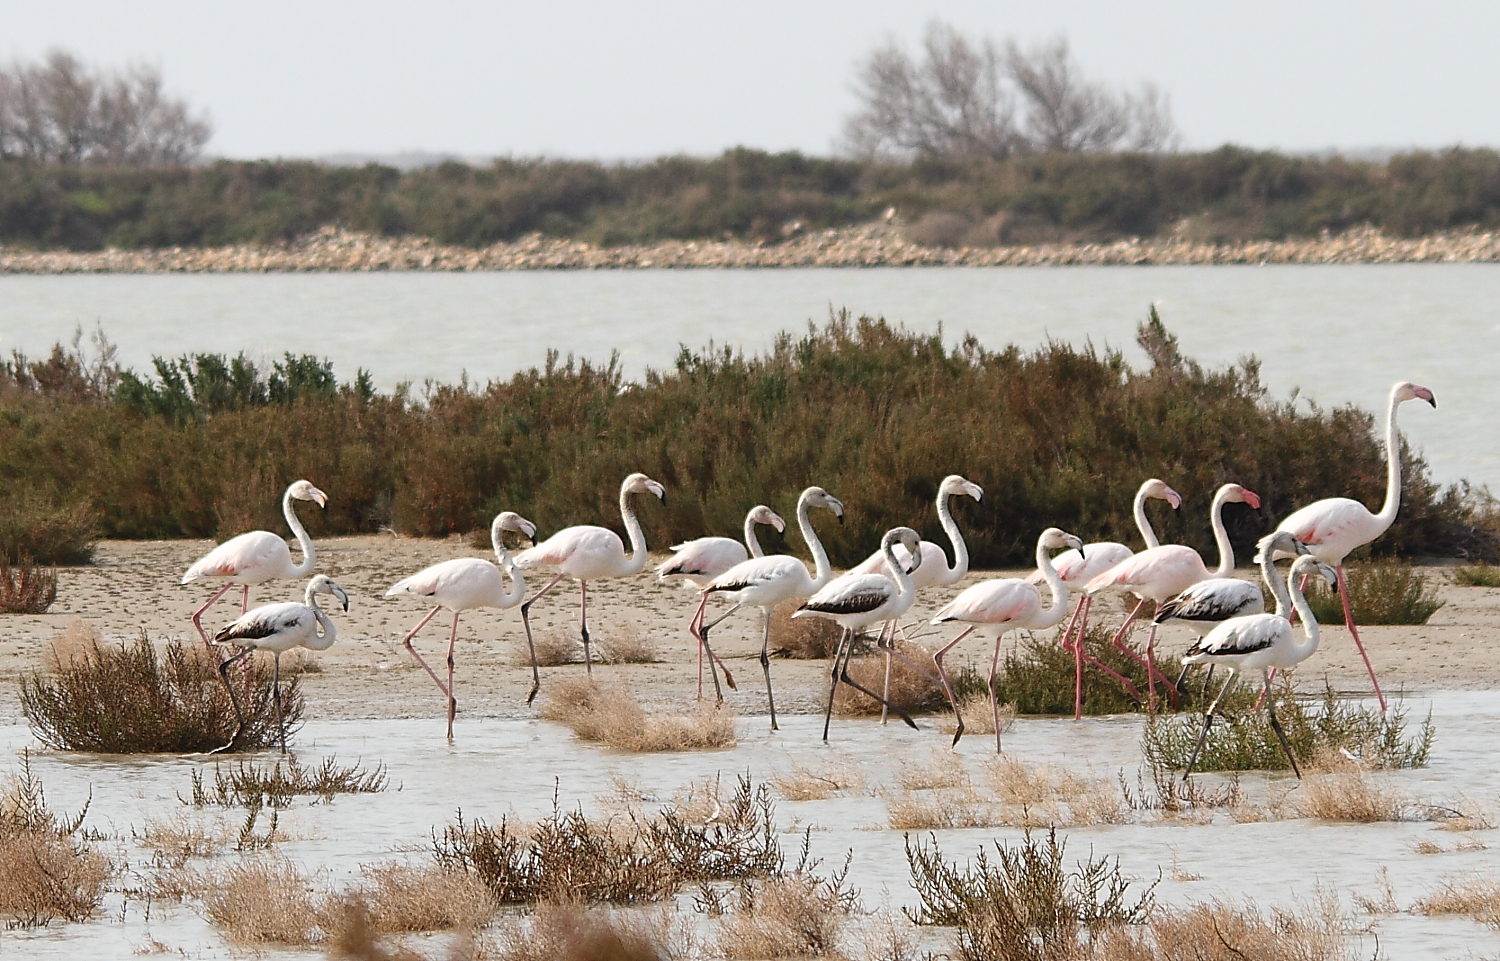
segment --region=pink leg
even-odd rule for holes
[[[1065,650],[1070,650],[1069,639],[1083,614],[1086,610],[1091,599],[1089,595],[1085,595],[1080,598],[1066,627],[1058,638],[1060,646]]]
[[[201,618],[207,610],[233,586],[233,581],[226,583],[199,608],[191,616],[191,620],[200,637],[205,645],[209,650],[213,650],[213,644],[203,628],[201,622]]]
[[[1003,753],[1001,746],[1001,729],[998,718],[998,701],[995,689],[995,682],[1002,639],[1004,635],[1003,627],[996,636],[988,679],[988,690],[996,741],[997,753]]]
[[[434,681],[446,697],[450,696],[450,689],[445,687],[443,683],[412,645],[412,638],[443,608],[439,605],[431,609],[402,639],[402,643],[405,647]]]
[[[580,630],[584,648],[586,668],[586,672],[591,678],[592,670],[592,660],[590,646],[590,639],[587,628],[586,617],[586,581],[580,580]]]
[[[1347,627],[1363,660],[1383,714],[1386,709],[1386,701],[1381,690],[1373,668],[1359,636],[1353,617],[1350,603],[1347,592],[1344,568],[1341,564],[1337,569],[1338,585]]]
[[[1142,610],[1148,601],[1143,597],[1127,617],[1111,640],[1111,644],[1144,668],[1146,664],[1141,657],[1135,654],[1123,641],[1129,627]]]
[[[950,650],[976,629],[971,625],[965,629],[949,643],[938,650],[934,655],[934,659],[944,691],[954,711],[956,725],[953,746],[957,744],[964,730],[964,725],[948,678],[943,665],[943,659]]]
[[[1083,656],[1083,641],[1082,630],[1073,643],[1073,651],[1075,659],[1075,721],[1081,719]],[[1079,611],[1083,611],[1089,605],[1090,599],[1087,595],[1079,602]],[[1079,612],[1075,611],[1075,620]]]
[[[1273,667],[1267,670],[1266,677],[1266,683],[1258,695],[1253,707],[1254,711],[1258,712],[1262,705],[1267,695],[1270,685],[1274,680],[1277,674],[1277,668]]]
[[[697,701],[703,701],[703,688],[702,679],[704,654],[700,626],[702,618],[706,611],[707,593],[700,593],[700,603],[689,621],[689,632],[697,641],[697,664],[696,697]]]
[[[447,739],[452,740],[452,728],[456,713],[456,699],[454,695],[454,674],[455,660],[454,655],[459,617],[459,613],[454,611],[446,660],[447,664],[448,694],[447,717]]]

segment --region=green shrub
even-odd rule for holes
[[[1455,568],[1453,572],[1454,583],[1461,586],[1492,587],[1500,587],[1500,567],[1484,564],[1471,566],[1463,566]]]
[[[98,535],[98,513],[90,506],[78,503],[60,504],[45,496],[12,493],[0,496],[0,563],[20,564],[23,560],[50,566],[87,564],[93,559],[94,541]]]
[[[1436,587],[1406,562],[1390,559],[1349,564],[1344,569],[1351,610],[1357,625],[1423,625],[1445,603],[1438,598]],[[1309,607],[1320,624],[1342,624],[1344,620],[1342,602],[1337,592],[1320,578],[1309,579],[1307,599]]]

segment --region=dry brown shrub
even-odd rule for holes
[[[598,742],[617,749],[641,753],[727,748],[735,743],[735,716],[724,706],[703,705],[692,715],[649,715],[636,699],[624,689],[602,687],[583,677],[557,679],[551,684],[542,712],[542,717],[568,725],[582,740]]]
[[[365,868],[362,883],[348,895],[366,906],[369,929],[377,933],[393,933],[446,930],[473,931],[487,923],[497,908],[488,888],[474,874],[447,870],[432,864],[416,865],[400,863],[389,863]]]
[[[832,621],[819,617],[804,617],[796,618],[792,616],[801,604],[801,600],[789,600],[773,608],[770,626],[770,635],[773,655],[786,658],[815,660],[831,658],[838,644],[842,632],[840,627]]]
[[[801,874],[789,874],[753,887],[742,887],[737,907],[721,919],[716,945],[720,957],[728,959],[777,959],[839,957],[839,940],[849,912],[848,904],[826,882]]]
[[[1354,958],[1345,934],[1345,920],[1334,897],[1324,895],[1301,909],[1272,909],[1268,917],[1253,901],[1235,905],[1217,900],[1179,908],[1156,908],[1147,925],[1110,926],[1094,945],[1093,957],[1099,961],[1294,961],[1343,961]]]
[[[961,787],[970,784],[960,755],[946,749],[934,748],[924,760],[903,760],[898,768],[896,784],[907,791],[928,789]]]
[[[222,820],[192,817],[183,810],[176,810],[168,817],[147,819],[139,830],[132,831],[135,841],[154,853],[158,864],[179,868],[190,858],[208,857],[220,853],[230,844],[234,834]]]
[[[947,700],[936,677],[935,667],[930,670],[932,677],[897,657],[892,656],[889,699],[891,704],[909,713],[937,711],[947,708]],[[870,691],[882,692],[884,688],[885,656],[878,650],[872,650],[868,655],[851,659],[848,665],[849,677]],[[881,702],[847,685],[839,685],[834,702],[834,712],[841,715],[854,716],[877,714],[881,711]],[[932,665],[932,650],[898,638],[895,649],[912,663]]]
[[[300,648],[295,648],[282,655],[280,670],[283,675],[291,676],[322,673],[324,669],[319,659],[313,652]]]
[[[596,655],[601,663],[619,664],[659,663],[661,659],[657,647],[651,639],[633,626],[619,629],[607,640],[597,642]]]
[[[0,796],[0,917],[20,926],[44,925],[57,917],[79,922],[89,917],[97,907],[114,868],[106,857],[77,837],[86,810],[73,817],[61,817],[48,810],[41,783],[30,771],[29,754],[23,754],[22,770],[6,784]]]
[[[988,695],[981,690],[959,696],[959,704],[967,735],[993,735],[995,731],[995,712],[991,711]],[[1016,716],[1016,706],[1011,703],[1001,703],[998,708],[1000,731],[1002,735],[1012,726]],[[950,710],[942,715],[938,725],[944,733],[953,734],[957,727]]]
[[[203,899],[207,916],[232,942],[310,945],[320,938],[325,895],[290,861],[281,857],[263,857],[231,864],[212,872]]]
[[[863,785],[863,778],[859,768],[841,761],[813,766],[795,763],[789,771],[777,773],[769,778],[770,783],[785,799],[793,801],[822,800],[842,791],[859,790]]]
[[[1378,780],[1363,770],[1351,767],[1345,770],[1307,776],[1292,802],[1292,808],[1299,817],[1358,823],[1370,823],[1429,819],[1429,807],[1405,794],[1383,779]]]
[[[1488,875],[1469,875],[1445,879],[1437,890],[1416,902],[1411,910],[1426,915],[1466,915],[1491,926],[1500,927],[1500,881]]]
[[[55,600],[57,593],[57,579],[55,571],[34,565],[24,557],[16,566],[0,562],[0,614],[44,614]]]
[[[582,662],[582,648],[580,638],[560,633],[548,632],[535,634],[534,641],[537,664],[543,667],[553,667]],[[525,645],[523,636],[521,643],[521,655],[529,665],[530,654]]]
[[[664,916],[585,906],[575,901],[541,902],[528,917],[510,917],[501,922],[496,933],[496,957],[501,961],[658,961],[669,956]]]
[[[989,803],[978,795],[969,785],[961,788],[936,791],[900,792],[887,797],[888,824],[891,829],[907,831],[989,827],[1004,823],[999,806]]]
[[[1127,819],[1127,808],[1114,782],[1108,779],[1089,776],[1043,764],[1033,764],[1001,757],[987,765],[987,781],[995,797],[1008,811],[1007,823],[1023,826],[1049,825],[1070,826],[1124,823]]]

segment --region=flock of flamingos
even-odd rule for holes
[[[1114,542],[1088,543],[1053,526],[1040,533],[1031,577],[989,579],[965,590],[933,616],[930,623],[962,625],[962,631],[934,654],[933,664],[956,717],[955,745],[965,729],[942,661],[952,648],[974,631],[994,641],[988,681],[999,749],[998,706],[993,689],[1002,636],[1012,629],[1041,630],[1063,622],[1071,591],[1082,593],[1059,643],[1075,657],[1075,717],[1080,709],[1084,663],[1111,675],[1139,698],[1133,683],[1089,654],[1083,641],[1091,602],[1101,592],[1124,592],[1140,598],[1110,642],[1146,669],[1148,698],[1154,701],[1158,679],[1174,705],[1182,683],[1161,676],[1153,661],[1157,628],[1167,622],[1187,623],[1198,635],[1181,663],[1227,667],[1229,677],[1207,711],[1197,748],[1201,748],[1219,704],[1243,671],[1258,671],[1267,690],[1275,673],[1303,662],[1319,648],[1318,626],[1302,594],[1309,576],[1318,572],[1339,589],[1347,625],[1384,711],[1385,701],[1351,615],[1342,564],[1347,554],[1383,534],[1395,520],[1401,495],[1396,416],[1399,404],[1417,398],[1437,407],[1430,389],[1402,381],[1390,390],[1386,424],[1387,494],[1378,514],[1350,498],[1330,497],[1298,509],[1260,542],[1256,558],[1276,608],[1267,614],[1261,586],[1234,577],[1234,556],[1220,513],[1226,503],[1260,506],[1257,494],[1231,482],[1218,489],[1209,512],[1220,558],[1212,571],[1192,547],[1160,544],[1144,512],[1147,499],[1161,499],[1177,509],[1182,498],[1161,480],[1149,479],[1137,490],[1132,511],[1146,548],[1138,552]],[[704,657],[720,701],[719,670],[734,684],[709,644],[710,630],[743,608],[759,608],[763,623],[761,652],[771,729],[777,726],[768,652],[772,609],[787,600],[803,600],[795,615],[832,619],[844,629],[830,669],[829,713],[838,683],[854,685],[915,726],[910,717],[889,703],[889,684],[896,626],[924,587],[953,584],[968,573],[969,556],[948,502],[955,496],[982,497],[981,487],[952,474],[940,486],[935,507],[955,554],[952,567],[943,548],[904,526],[888,531],[870,558],[837,578],[810,519],[811,508],[825,509],[841,520],[844,505],[821,487],[808,487],[797,500],[796,521],[814,561],[814,570],[790,555],[764,555],[755,536],[759,523],[785,530],[784,520],[761,504],[745,520],[743,544],[727,537],[704,537],[678,545],[656,571],[661,579],[678,579],[701,592],[688,628],[698,643],[700,699]],[[507,510],[490,527],[497,563],[466,557],[436,564],[393,585],[384,596],[411,596],[433,606],[401,640],[446,697],[448,737],[455,717],[454,648],[461,611],[519,606],[531,654],[532,681],[528,705],[541,686],[529,619],[529,608],[567,577],[580,587],[579,628],[588,672],[593,672],[586,599],[589,581],[638,574],[647,564],[647,545],[630,498],[647,493],[665,501],[664,486],[639,472],[624,479],[618,502],[631,550],[613,530],[591,525],[571,526],[538,543],[533,523]],[[312,577],[303,601],[248,608],[249,588],[279,577],[300,579],[314,573],[315,547],[293,509],[295,499],[326,505],[326,494],[301,479],[285,491],[282,510],[302,549],[302,561],[294,563],[286,540],[266,530],[242,534],[216,547],[187,570],[181,582],[216,581],[222,585],[191,617],[203,642],[240,648],[218,668],[243,727],[243,715],[227,677],[228,668],[257,649],[274,653],[273,696],[280,710],[279,655],[297,646],[324,651],[336,641],[335,624],[318,605],[317,595],[331,595],[348,611],[348,594],[325,574]],[[846,671],[856,633],[879,624],[876,644],[885,657],[885,690],[879,694],[856,685]],[[414,635],[443,609],[452,613],[445,682],[412,646]],[[235,585],[242,587],[242,616],[209,638],[200,621],[209,607]],[[1126,630],[1149,601],[1155,606],[1144,659],[1125,645]],[[541,565],[557,573],[528,599],[522,570]],[[535,545],[512,556],[501,539],[506,530],[525,536]],[[713,621],[706,620],[707,603],[717,593],[733,604]],[[1291,760],[1283,732],[1263,691],[1271,724]],[[1275,561],[1292,557],[1290,576],[1283,577]],[[1037,586],[1044,583],[1051,596],[1046,604]]]

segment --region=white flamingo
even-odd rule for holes
[[[1391,388],[1386,423],[1387,489],[1384,503],[1379,513],[1373,513],[1364,505],[1352,499],[1340,497],[1322,499],[1295,511],[1281,522],[1277,529],[1289,532],[1308,547],[1309,553],[1335,569],[1346,625],[1364,662],[1382,711],[1386,709],[1386,702],[1355,625],[1348,597],[1343,567],[1344,558],[1355,549],[1376,539],[1386,532],[1394,521],[1400,507],[1401,485],[1397,407],[1407,401],[1420,398],[1436,408],[1435,396],[1428,388],[1407,382],[1398,382]]]
[[[1093,578],[1132,557],[1134,553],[1127,545],[1116,542],[1093,542],[1085,545],[1083,551],[1067,550],[1053,558],[1052,562],[1062,582],[1072,591],[1080,591]],[[1081,719],[1083,662],[1087,662],[1129,687],[1127,679],[1087,653],[1082,642],[1093,597],[1082,593],[1067,625],[1059,637],[1059,644],[1075,656],[1075,719]],[[1158,547],[1160,543],[1145,511],[1145,502],[1149,499],[1165,500],[1174,510],[1180,509],[1181,496],[1160,479],[1152,478],[1142,483],[1134,496],[1132,510],[1134,520],[1147,549]],[[1029,576],[1028,581],[1033,584],[1043,583],[1045,577],[1039,568]]]
[[[810,616],[832,620],[843,629],[831,663],[829,697],[823,737],[827,741],[833,701],[838,683],[842,681],[882,703],[883,708],[892,708],[886,696],[878,695],[854,682],[846,671],[856,632],[870,625],[898,620],[911,606],[915,599],[916,589],[909,574],[895,552],[895,545],[901,543],[918,571],[925,560],[918,534],[908,526],[890,529],[883,537],[881,549],[886,573],[864,573],[850,572],[830,581],[807,599],[794,614],[794,618]],[[909,726],[916,728],[914,721],[902,710],[894,708]]]
[[[514,564],[522,569],[541,564],[552,566],[558,570],[558,574],[522,605],[521,610],[528,637],[528,645],[532,644],[529,622],[529,608],[565,577],[571,577],[580,584],[580,631],[585,655],[586,671],[591,677],[592,659],[586,616],[587,601],[586,586],[589,580],[632,575],[642,571],[647,561],[647,548],[643,531],[630,502],[631,494],[649,493],[665,504],[665,488],[642,473],[632,473],[622,483],[619,496],[620,512],[631,543],[631,552],[627,556],[622,539],[614,532],[604,527],[585,525],[564,528],[541,543],[516,555]],[[528,704],[535,698],[538,687],[534,686],[528,698]]]
[[[999,752],[1001,738],[995,682],[1002,636],[1011,629],[1043,630],[1060,624],[1067,611],[1068,588],[1053,564],[1050,551],[1069,547],[1087,560],[1090,548],[1078,538],[1057,528],[1048,528],[1039,536],[1036,551],[1037,567],[1052,594],[1051,604],[1044,608],[1036,586],[1020,577],[989,580],[966,589],[934,616],[929,623],[959,622],[968,625],[960,634],[934,654],[934,659],[956,719],[956,729],[953,744],[957,744],[964,730],[964,725],[943,664],[944,655],[975,629],[994,635],[994,646],[987,684]]]
[[[313,501],[326,509],[327,495],[306,480],[299,480],[287,487],[282,500],[283,514],[301,549],[302,562],[294,564],[287,543],[280,535],[264,530],[251,531],[237,536],[217,546],[189,567],[179,582],[185,585],[199,580],[222,581],[222,587],[190,616],[193,624],[206,646],[211,644],[201,622],[202,614],[236,583],[242,586],[242,614],[248,610],[248,588],[276,578],[301,579],[314,571],[316,556],[313,543],[293,509],[293,500]]]
[[[756,505],[746,516],[743,529],[744,545],[731,538],[718,536],[702,537],[672,546],[673,555],[656,568],[659,580],[677,579],[701,592],[699,604],[689,622],[689,632],[698,642],[697,698],[702,700],[702,669],[704,649],[700,629],[706,611],[707,595],[704,591],[714,578],[751,557],[758,558],[765,556],[756,533],[756,524],[772,526],[779,533],[785,530],[785,521],[766,505]],[[713,679],[718,700],[723,701],[717,674],[713,671],[714,663],[724,672],[725,680],[732,689],[737,689],[728,669],[720,662],[710,663],[710,674]]]
[[[1154,663],[1154,642],[1158,626],[1153,624],[1147,640],[1145,659],[1138,657],[1123,642],[1128,627],[1149,601],[1160,604],[1194,584],[1212,577],[1228,577],[1234,570],[1233,550],[1221,514],[1224,503],[1244,503],[1257,510],[1260,503],[1259,496],[1237,484],[1224,484],[1216,493],[1210,509],[1210,519],[1220,558],[1218,568],[1210,573],[1197,550],[1181,545],[1164,545],[1141,552],[1088,582],[1084,590],[1090,596],[1103,591],[1132,592],[1141,598],[1112,639],[1112,644],[1142,665],[1147,673],[1149,697],[1154,700],[1154,684],[1158,677],[1169,686],[1169,696],[1175,705],[1178,691],[1157,670]],[[1138,691],[1127,681],[1127,688],[1138,698]]]
[[[796,517],[801,534],[814,559],[815,571],[810,574],[802,561],[789,555],[776,555],[746,560],[715,578],[704,590],[705,594],[724,592],[733,603],[729,610],[713,621],[700,625],[700,639],[712,662],[714,658],[708,640],[710,630],[744,606],[759,607],[763,614],[763,641],[760,661],[765,676],[771,729],[778,730],[771,682],[768,647],[772,608],[784,601],[812,595],[831,579],[832,573],[828,556],[811,523],[808,512],[811,507],[827,508],[842,522],[844,508],[842,503],[820,487],[812,486],[803,491],[797,502]]]
[[[506,609],[517,605],[524,598],[525,580],[502,542],[502,531],[517,532],[534,541],[536,533],[535,525],[514,512],[505,511],[494,517],[491,528],[491,542],[498,564],[479,558],[458,558],[436,564],[398,582],[385,592],[385,597],[406,596],[416,597],[434,605],[402,639],[402,643],[443,692],[447,700],[447,737],[451,740],[456,708],[454,689],[454,651],[460,613],[466,610],[488,607]],[[439,611],[445,608],[453,613],[447,652],[447,685],[442,682],[413,646],[412,639]],[[533,678],[532,695],[539,687],[539,673],[533,648],[532,653]],[[507,590],[503,570],[510,575],[510,586]]]
[[[1293,605],[1304,623],[1304,635],[1301,641],[1296,640],[1294,626],[1284,614],[1254,614],[1233,618],[1220,624],[1192,646],[1182,659],[1184,665],[1203,664],[1228,666],[1229,676],[1222,690],[1205,712],[1204,726],[1184,772],[1184,780],[1188,777],[1202,749],[1218,706],[1244,670],[1262,670],[1264,680],[1262,698],[1266,704],[1271,725],[1299,780],[1300,772],[1267,694],[1272,680],[1272,670],[1294,667],[1315,653],[1319,645],[1319,627],[1308,606],[1297,579],[1319,570],[1331,583],[1339,579],[1334,569],[1314,556],[1299,556],[1292,565],[1289,586],[1271,564],[1268,582],[1278,599],[1278,611]]]
[[[317,651],[328,650],[336,641],[336,626],[317,604],[316,594],[328,594],[338,599],[344,610],[348,610],[348,596],[341,587],[326,575],[317,575],[306,587],[303,603],[289,602],[264,605],[247,612],[215,634],[213,644],[238,646],[240,651],[219,664],[220,678],[229,696],[237,718],[237,727],[228,744],[217,751],[230,750],[244,729],[244,716],[228,677],[229,667],[256,650],[268,650],[274,653],[273,696],[279,729],[282,754],[286,752],[285,728],[279,685],[279,659],[281,654],[296,647]]]

